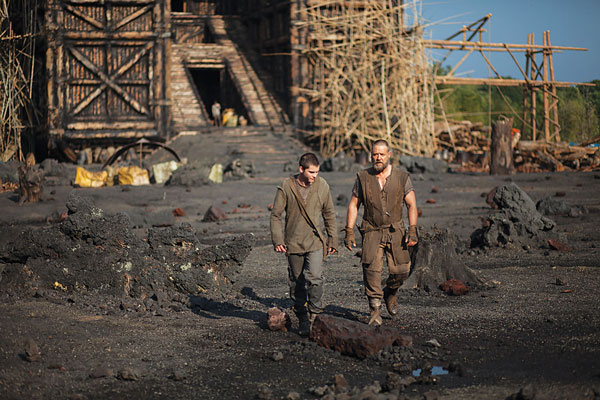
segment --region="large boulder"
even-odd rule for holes
[[[544,197],[536,203],[536,207],[537,211],[543,215],[565,215],[575,217],[586,213],[585,207],[581,206],[572,206],[568,205],[565,201],[557,199],[550,197]]]
[[[434,158],[402,155],[399,159],[399,164],[405,168],[408,172],[413,173],[444,173],[448,171],[448,165],[445,161]]]
[[[384,348],[394,345],[401,346],[412,346],[412,338],[402,334],[394,328],[382,326],[376,327],[370,326],[362,323],[328,315],[321,314],[317,317],[312,326],[310,335],[310,339],[322,346],[339,352],[343,354],[364,358],[375,354]]]
[[[473,232],[471,236],[471,247],[505,247],[513,244],[526,245],[538,244],[556,236],[549,234],[556,225],[554,221],[537,212],[536,205],[529,195],[513,183],[497,187],[493,201],[498,207],[498,211],[486,218],[483,227]]]

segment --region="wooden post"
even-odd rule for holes
[[[548,59],[549,63],[549,67],[551,86],[552,103],[550,107],[550,110],[552,114],[552,122],[554,126],[554,132],[552,138],[557,142],[561,142],[560,133],[560,128],[558,116],[558,97],[556,93],[556,85],[554,84],[555,80],[553,64],[553,59],[551,47],[550,37],[550,33],[551,32],[547,31],[547,42],[549,49],[549,55]]]
[[[537,90],[535,86],[533,86],[531,92],[531,110],[532,132],[532,140],[536,141],[537,130],[536,111],[536,92]],[[531,62],[531,67],[530,74],[531,72],[530,81],[534,81],[537,79],[535,59],[535,53],[536,52],[532,51]],[[531,44],[533,45],[535,42],[535,37],[534,33],[531,33]]]
[[[495,175],[505,175],[514,173],[512,139],[512,131],[513,121],[510,117],[506,119],[498,120],[492,126],[491,146],[490,150],[491,154],[490,170],[490,174]]]
[[[523,95],[522,112],[522,116],[521,137],[525,139],[525,134],[527,126],[527,97],[531,89],[530,85],[525,84],[523,87]],[[526,55],[526,63],[524,72],[526,80],[528,74],[530,70],[530,64],[531,50],[527,50]],[[528,34],[528,45],[531,45],[531,34]]]
[[[546,141],[550,141],[550,137],[549,100],[548,101],[549,86],[546,82],[548,81],[548,52],[549,52],[547,40],[547,30],[543,34],[543,42],[544,46],[543,53],[543,79],[544,83],[542,87],[543,88],[544,126],[544,136]]]

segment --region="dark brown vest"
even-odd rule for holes
[[[381,191],[374,168],[369,168],[358,173],[358,178],[360,182],[362,193],[362,199],[364,206],[363,219],[360,230],[363,236],[363,244],[362,263],[369,264],[373,262],[378,246],[382,242],[384,229],[389,229],[391,236],[392,253],[397,264],[409,262],[409,255],[403,242],[404,234],[403,210],[405,194],[404,190],[409,173],[393,168],[384,188],[385,192]]]

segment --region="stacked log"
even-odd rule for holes
[[[489,156],[491,143],[490,136],[490,128],[480,123],[475,123],[466,120],[464,121],[450,121],[436,122],[434,126],[437,143],[437,149],[436,154],[438,158],[442,158],[449,162],[460,163],[462,168],[473,170],[487,170],[489,167]]]
[[[523,172],[558,171],[572,170],[583,171],[590,171],[600,169],[600,151],[598,147],[571,146],[566,143],[557,143],[525,141],[520,141],[515,151],[515,164],[518,171]]]
[[[581,171],[600,170],[600,148],[587,146],[585,142],[578,146],[572,146],[565,142],[555,143],[551,142],[519,140],[519,135],[515,129],[513,138],[514,152],[514,165],[517,172],[535,172],[572,170]],[[490,128],[480,123],[474,123],[470,121],[449,121],[437,121],[434,126],[437,145],[436,156],[452,163],[460,164],[460,170],[484,172],[489,170],[489,158],[491,142],[490,135]]]

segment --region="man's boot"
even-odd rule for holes
[[[388,287],[384,287],[384,299],[388,313],[390,314],[390,316],[394,317],[398,314],[397,301],[397,295],[398,289],[392,289]]]
[[[381,300],[379,299],[369,299],[370,314],[370,318],[368,323],[369,325],[378,326],[382,325],[382,319],[380,314],[381,306]]]
[[[297,316],[299,320],[299,332],[298,330],[299,335],[305,337],[309,336],[310,332],[311,324],[308,313],[298,313]]]

